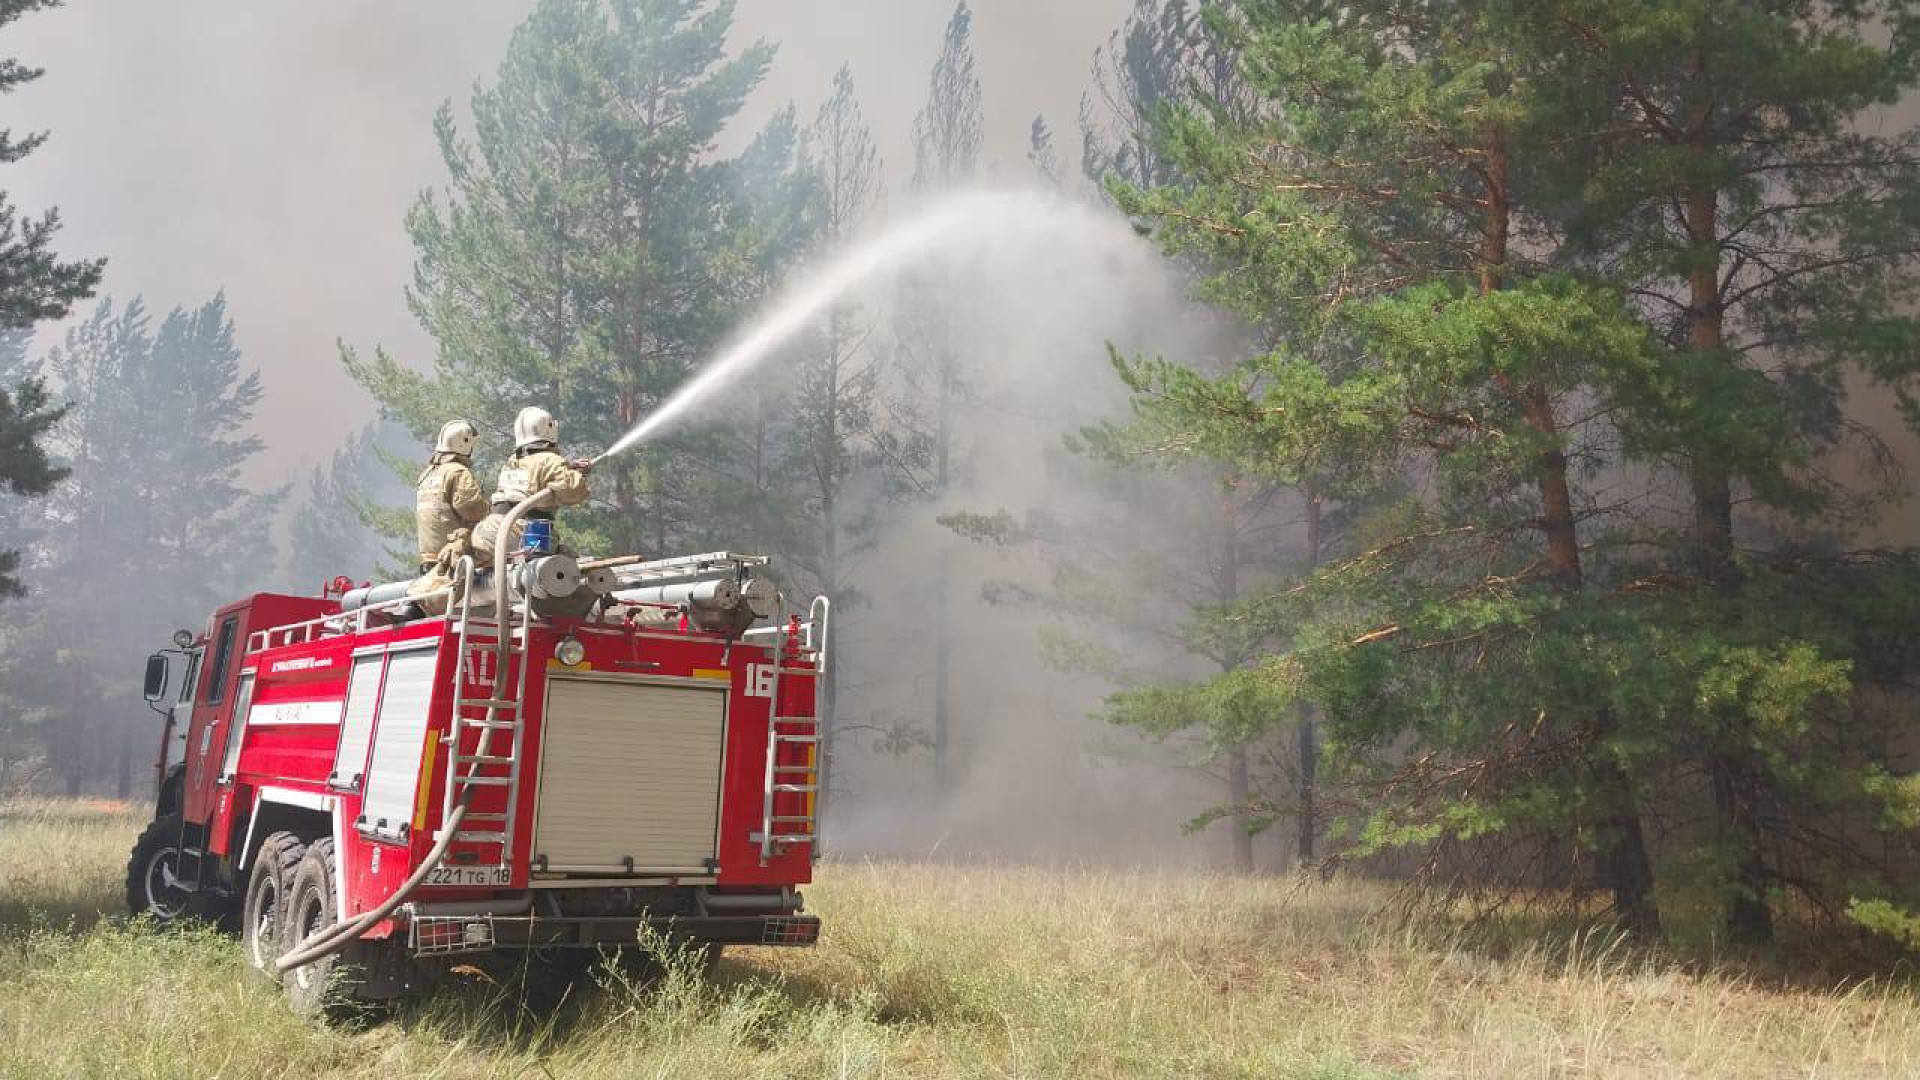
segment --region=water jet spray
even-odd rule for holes
[[[1085,224],[1092,212],[1043,192],[963,192],[943,198],[811,271],[782,293],[774,307],[749,327],[722,354],[670,394],[658,408],[590,462],[597,463],[653,437],[765,359],[854,288],[926,255],[960,251],[1012,237],[1031,238],[1036,245],[1057,240],[1062,231]]]

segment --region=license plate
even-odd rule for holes
[[[503,867],[468,867],[443,865],[433,868],[424,884],[443,886],[507,886],[510,880],[510,870]]]

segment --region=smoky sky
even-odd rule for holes
[[[445,180],[430,128],[433,111],[449,98],[460,111],[476,81],[488,81],[530,2],[331,0],[327,3],[110,0],[71,0],[68,7],[29,15],[0,34],[0,54],[46,69],[44,77],[4,100],[4,127],[51,132],[48,143],[24,162],[0,170],[0,185],[29,213],[56,204],[66,222],[57,245],[63,256],[109,258],[103,292],[122,302],[140,293],[154,310],[202,301],[224,288],[248,363],[261,369],[265,393],[254,424],[268,445],[251,479],[270,484],[327,455],[373,414],[370,400],[339,368],[336,339],[364,349],[383,344],[409,362],[425,363],[433,346],[406,310],[403,293],[414,255],[402,219],[420,191]],[[944,0],[740,0],[734,37],[741,44],[761,37],[780,46],[772,72],[739,120],[733,138],[743,138],[789,100],[809,120],[840,63],[849,63],[896,196],[912,169],[911,130],[952,4]],[[986,178],[1023,177],[1030,121],[1045,114],[1068,168],[1078,156],[1074,120],[1093,52],[1124,19],[1131,0],[974,0],[974,46],[983,88]],[[58,327],[44,327],[41,342],[57,341]]]

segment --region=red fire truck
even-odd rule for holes
[[[516,557],[503,576],[462,563],[451,585],[422,597],[403,584],[351,590],[338,580],[319,597],[257,594],[216,611],[202,634],[183,631],[147,664],[146,696],[165,716],[155,817],[134,848],[128,872],[129,907],[162,922],[196,917],[238,927],[253,967],[283,984],[295,1007],[310,1013],[336,1003],[389,1001],[430,980],[438,958],[490,951],[552,964],[647,939],[718,953],[726,944],[811,945],[820,930],[798,894],[817,856],[822,775],[815,699],[827,652],[828,600],[783,620],[761,558],[724,553],[655,560],[619,558],[583,563],[560,553]]]

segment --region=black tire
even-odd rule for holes
[[[306,851],[304,840],[292,833],[283,831],[270,834],[255,854],[249,877],[243,910],[241,932],[249,967],[260,977],[276,984],[282,980],[273,963],[284,953],[283,918],[295,873]]]
[[[356,940],[327,956],[285,973],[282,983],[292,1009],[301,1016],[343,1018],[364,1012],[368,1005],[391,999],[398,985],[385,979],[376,993],[374,970],[385,958],[380,951],[390,948],[390,943]],[[337,922],[334,846],[332,838],[322,838],[309,846],[294,872],[282,924],[282,953],[291,951],[314,933]]]
[[[126,896],[129,910],[136,916],[144,915],[159,926],[177,926],[198,915],[194,895],[173,884],[180,865],[180,841],[183,825],[181,815],[174,813],[157,818],[149,824],[136,841],[130,854],[126,879]]]

